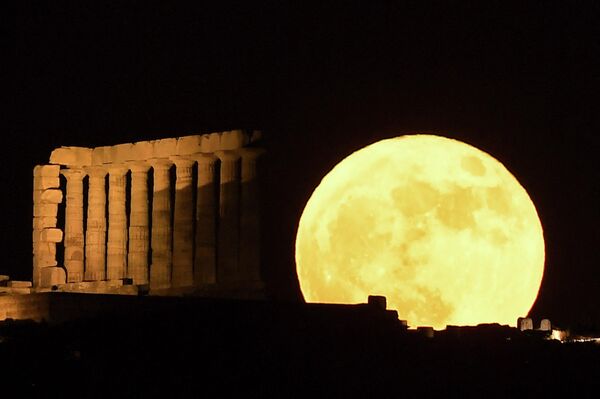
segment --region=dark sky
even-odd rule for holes
[[[463,140],[495,156],[518,178],[535,202],[544,227],[547,250],[546,274],[533,314],[562,322],[600,321],[599,192],[599,92],[600,86],[598,18],[600,9],[598,5],[550,7],[542,1],[511,7],[501,2],[438,2],[345,1],[293,2],[274,1],[229,3],[166,4],[158,7],[135,1],[129,6],[80,4],[68,6],[22,4],[4,21],[8,35],[9,90],[4,92],[10,105],[4,118],[1,187],[6,214],[1,225],[1,246],[6,259],[0,270],[21,278],[30,277],[31,191],[33,165],[46,162],[52,149],[61,145],[94,146],[239,128],[256,128],[265,131],[269,170],[265,177],[270,193],[265,221],[270,245],[265,272],[280,298],[299,297],[293,258],[293,244],[298,218],[310,193],[327,171],[349,153],[380,139],[411,132],[432,132]]]

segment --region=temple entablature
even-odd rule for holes
[[[241,130],[228,131],[208,134],[184,136],[176,138],[169,138],[97,147],[92,148],[68,146],[59,147],[51,152],[49,164],[60,165],[71,167],[79,167],[108,164],[123,163],[129,161],[144,161],[152,159],[168,158],[176,156],[187,156],[202,153],[214,153],[218,151],[236,150],[244,147],[259,140],[261,135],[259,131],[248,132]]]

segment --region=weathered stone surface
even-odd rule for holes
[[[51,258],[41,258],[34,256],[33,263],[34,267],[39,268],[49,267],[53,266],[57,266],[57,262],[55,259]]]
[[[50,258],[54,259],[56,255],[56,243],[41,241],[33,243],[34,254],[42,258]]]
[[[34,177],[34,182],[33,184],[34,190],[38,191],[60,187],[60,182],[59,177],[41,176],[37,176],[39,177]]]
[[[153,288],[169,288],[171,283],[172,259],[172,236],[171,219],[170,170],[173,165],[172,161],[163,159],[154,159],[149,161],[152,166],[154,179],[153,190],[152,213],[151,250],[152,261],[150,269],[150,283]]]
[[[64,269],[60,267],[46,267],[41,269],[41,278],[40,287],[50,287],[55,285],[66,284],[66,274]]]
[[[172,276],[172,287],[178,287],[193,286],[193,251],[194,245],[193,234],[193,198],[192,175],[195,162],[190,159],[171,157],[176,166],[176,181],[173,235],[173,253]]]
[[[111,152],[110,163],[122,163],[126,161],[134,160],[133,154],[132,150],[134,146],[132,143],[125,143],[123,144],[119,144],[111,147]]]
[[[32,286],[32,285],[31,281],[22,281],[12,280],[7,283],[8,288],[9,287],[16,288],[27,288]]]
[[[101,165],[105,163],[109,163],[111,162],[110,155],[111,147],[109,146],[102,146],[100,147],[95,147],[92,152],[92,165]]]
[[[3,282],[10,280],[10,277],[7,275],[0,275],[0,283]]]
[[[58,177],[59,175],[60,170],[60,166],[58,165],[38,165],[34,167],[34,176],[39,177]]]
[[[127,163],[131,171],[131,200],[129,234],[128,263],[127,277],[133,278],[135,284],[144,284],[148,283],[149,273],[148,263],[149,239],[149,211],[148,188],[147,180],[150,164],[145,162],[138,161]]]
[[[126,203],[126,175],[129,169],[123,165],[117,164],[108,167],[109,175],[109,191],[108,224],[107,259],[107,277],[109,280],[114,279],[121,279],[126,276],[127,254],[127,243],[128,237],[127,226]]]
[[[202,152],[207,153],[211,153],[220,149],[220,133],[213,133],[211,134],[206,134],[201,136],[201,144]]]
[[[238,149],[242,147],[248,143],[248,137],[243,130],[234,130],[230,131],[222,132],[220,139],[220,143],[219,150],[233,150]]]
[[[177,152],[177,138],[169,138],[167,139],[156,140],[154,143],[154,154],[153,158],[167,158],[176,154]]]
[[[105,281],[88,281],[73,283],[67,283],[63,288],[67,290],[73,289],[76,290],[90,290],[94,291],[99,290],[105,290],[108,288],[117,288],[123,286],[123,280],[107,280]]]
[[[56,164],[70,166],[87,166],[92,164],[92,149],[83,147],[61,147],[52,151],[50,158],[50,164]]]
[[[9,291],[10,294],[18,294],[16,295],[25,294],[31,294],[31,288],[29,287],[17,287],[13,288],[10,288]],[[21,317],[24,318],[30,318],[25,315],[26,314],[21,313]],[[12,315],[8,317],[13,317]]]
[[[132,154],[131,158],[134,160],[148,160],[154,157],[154,141],[143,141],[134,143],[131,149]]]
[[[200,152],[202,151],[202,136],[198,135],[191,136],[187,136],[179,137],[177,141],[177,146],[176,150],[177,155],[188,155]]]
[[[45,190],[34,190],[34,202],[43,203],[58,204],[62,202],[63,196],[61,189],[47,189]]]
[[[33,222],[33,228],[41,230],[41,229],[48,228],[56,227],[57,223],[57,217],[34,217]]]
[[[107,173],[106,168],[99,166],[93,166],[85,169],[89,177],[88,196],[88,200],[85,255],[86,263],[86,267],[84,279],[90,281],[103,280],[105,277],[106,255],[106,223],[105,212],[106,204],[105,177]]]
[[[106,281],[82,282],[70,283],[59,285],[57,291],[62,292],[71,292],[86,293],[105,294],[132,295],[139,295],[139,286],[135,285],[123,285],[122,280],[108,280]]]
[[[61,229],[55,228],[47,228],[42,230],[34,229],[32,232],[32,238],[34,243],[41,242],[39,241],[56,243],[62,241],[63,234]]]
[[[34,204],[34,206],[33,213],[34,217],[56,217],[58,211],[58,207],[57,204]]]
[[[48,229],[43,229],[41,232],[41,240],[49,242],[53,242],[56,243],[61,242],[63,238],[63,231],[57,228],[46,228]]]
[[[65,223],[64,242],[64,265],[66,269],[68,281],[82,281],[84,276],[84,267],[83,263],[84,255],[84,240],[83,217],[84,212],[83,205],[83,179],[86,173],[80,168],[70,168],[61,172],[67,180],[66,191]]]

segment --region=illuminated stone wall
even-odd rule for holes
[[[74,147],[60,147],[51,152],[49,164],[34,167],[33,257],[33,285],[37,290],[52,287],[61,291],[105,292],[131,294],[133,286],[157,294],[169,295],[184,292],[200,292],[212,296],[226,296],[230,293],[254,293],[262,289],[260,270],[260,232],[258,209],[257,161],[263,151],[256,146],[261,132],[232,131],[122,144],[92,148]],[[59,228],[58,223],[64,219],[64,229]]]
[[[0,322],[8,319],[21,320],[28,319],[37,321],[48,320],[49,308],[49,303],[45,300],[41,300],[39,295],[23,295],[29,292],[10,291],[4,292],[10,295],[0,295]],[[3,291],[0,287],[0,294]]]

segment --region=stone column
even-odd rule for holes
[[[108,231],[107,254],[107,280],[118,280],[126,277],[127,257],[127,243],[128,237],[126,207],[126,176],[129,169],[122,165],[112,165],[107,168],[109,173],[108,214]]]
[[[194,248],[193,231],[193,223],[194,219],[192,181],[193,168],[195,163],[193,160],[173,157],[172,159],[176,167],[176,184],[173,235],[173,250],[172,283],[172,287],[185,287],[193,285],[193,252]]]
[[[198,171],[196,205],[195,257],[194,260],[194,282],[196,286],[216,283],[216,221],[217,215],[215,181],[215,169],[217,158],[212,154],[195,154],[192,158],[198,162]]]
[[[33,175],[33,229],[32,233],[33,249],[33,286],[37,287],[44,286],[44,275],[49,271],[51,272],[57,268],[56,251],[56,244],[62,240],[62,231],[56,228],[57,224],[57,219],[58,205],[62,200],[62,192],[58,189],[60,185],[58,165],[39,165],[34,168]]]
[[[127,276],[132,279],[134,284],[148,284],[148,262],[149,240],[149,214],[148,191],[148,184],[147,180],[148,172],[150,165],[144,162],[132,162],[128,164],[131,171],[131,205],[130,214],[129,237],[128,266]]]
[[[172,241],[171,214],[170,169],[173,164],[170,160],[162,159],[150,160],[153,171],[153,177],[154,181],[153,190],[152,222],[151,243],[151,247],[150,288],[169,288],[171,283],[172,261]]]
[[[220,174],[219,225],[218,223],[217,263],[217,283],[230,283],[240,281],[239,264],[239,174],[239,154],[234,151],[219,151],[215,153],[221,161]]]
[[[67,181],[66,186],[65,232],[64,247],[64,263],[66,270],[67,278],[67,282],[79,282],[83,281],[84,275],[84,251],[83,198],[83,179],[86,173],[80,168],[71,168],[60,171]]]
[[[254,282],[261,281],[260,268],[260,247],[261,243],[260,236],[259,191],[256,166],[258,157],[265,151],[258,148],[243,148],[240,150],[241,158],[241,205],[240,228],[240,268],[241,274],[244,280]]]
[[[89,177],[88,198],[87,226],[86,231],[86,265],[84,279],[88,281],[105,280],[106,227],[105,211],[106,203],[105,178],[107,171],[103,166],[92,166],[84,168]]]

